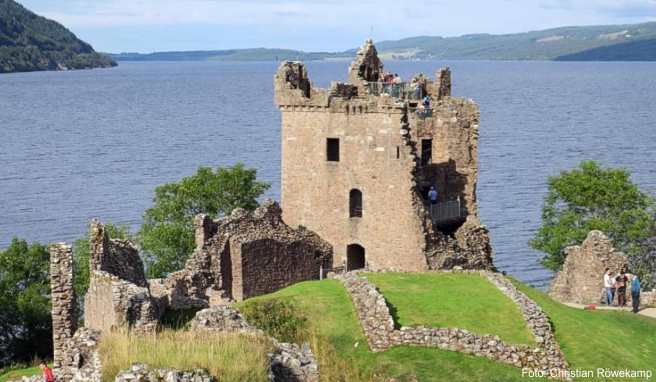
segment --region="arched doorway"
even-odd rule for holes
[[[357,244],[352,244],[347,246],[347,263],[346,265],[347,271],[357,270],[358,269],[362,269],[366,267],[365,254],[365,249],[361,246]]]

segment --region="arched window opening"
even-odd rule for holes
[[[350,192],[349,205],[350,217],[353,218],[353,217],[362,218],[362,192],[357,189],[352,189]]]

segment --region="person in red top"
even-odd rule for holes
[[[45,362],[41,361],[39,364],[40,369],[41,367],[43,378],[43,382],[54,382],[54,376],[51,368],[49,368]]]

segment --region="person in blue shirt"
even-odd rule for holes
[[[629,279],[631,282],[631,291],[632,303],[633,313],[637,313],[639,309],[640,291],[641,292],[640,282],[639,278],[635,275],[631,275],[630,274]]]
[[[435,187],[431,187],[429,192],[428,195],[430,202],[431,205],[435,205],[437,203],[438,197],[438,192],[433,188]]]

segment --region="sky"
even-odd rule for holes
[[[656,20],[656,0],[404,0],[297,0],[293,1],[277,0],[17,0],[31,11],[60,22],[99,51],[115,53],[126,52],[148,53],[157,51],[194,50],[212,50],[261,47],[294,49],[315,52],[335,52],[359,47],[368,37],[378,41],[425,35],[449,37],[478,33],[505,34],[567,26],[637,23]]]

